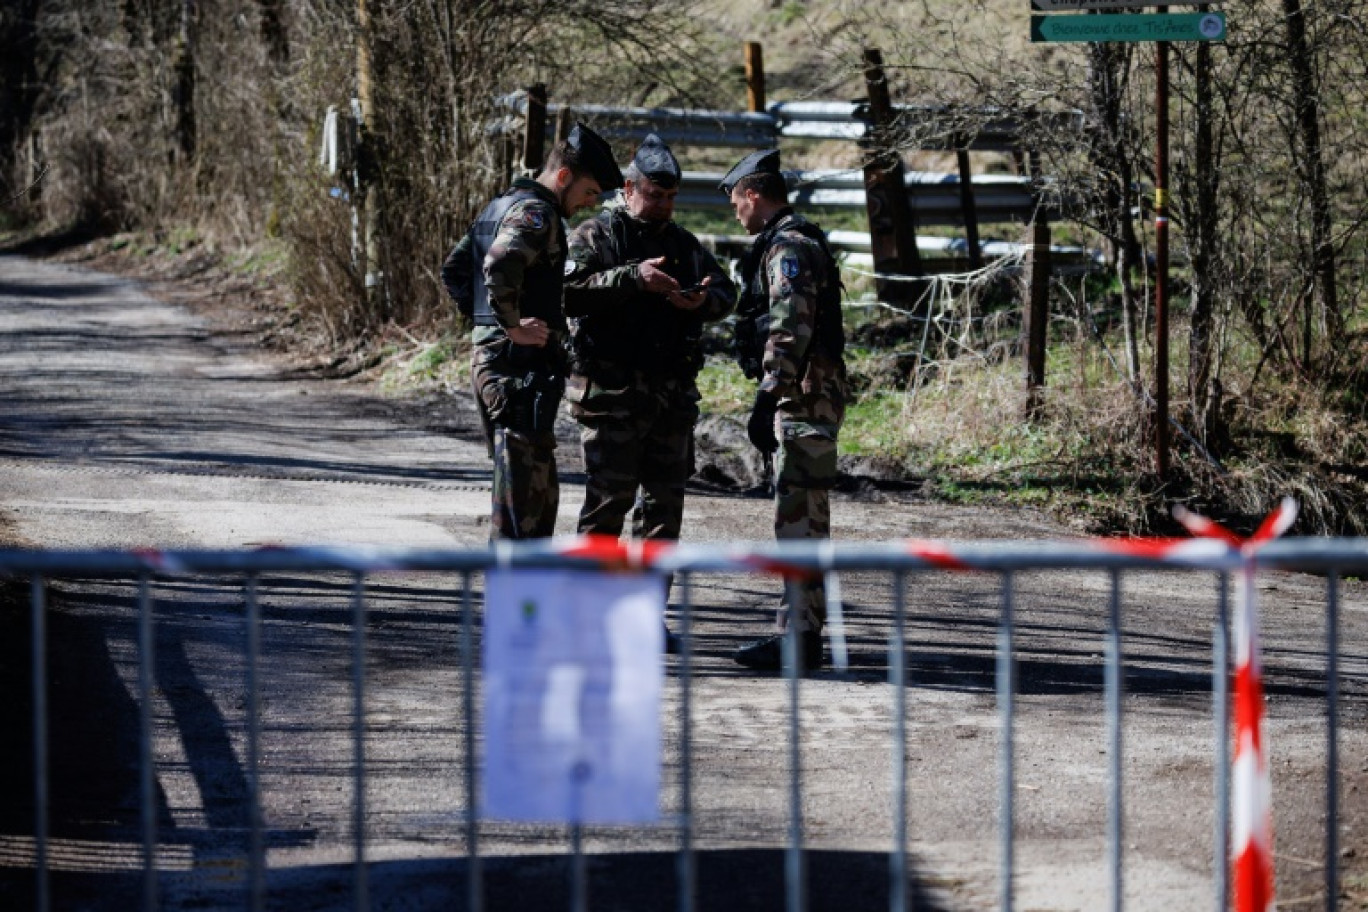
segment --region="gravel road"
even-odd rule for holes
[[[132,281],[75,267],[0,256],[0,541],[32,547],[244,547],[325,542],[480,547],[487,536],[489,466],[466,401],[385,398],[369,383],[304,378],[207,315],[155,299]],[[461,908],[465,889],[458,577],[430,574],[369,579],[367,745],[371,890],[377,909]],[[1016,578],[1018,637],[1016,908],[1089,911],[1106,906],[1106,741],[1101,660],[1110,581],[1107,574],[1034,572]],[[1142,573],[1124,576],[1126,908],[1143,910],[1212,908],[1213,740],[1209,667],[1217,585],[1211,574]],[[926,574],[908,578],[907,701],[910,847],[918,908],[990,908],[998,898],[996,796],[999,731],[994,692],[994,652],[1000,591],[997,577]],[[241,908],[245,873],[243,592],[240,580],[168,577],[153,582],[157,613],[154,725],[163,898],[167,908]],[[273,909],[343,909],[350,901],[350,580],[322,575],[263,578],[263,783]],[[51,583],[55,908],[129,909],[139,896],[136,590],[131,583],[62,578]],[[782,679],[743,671],[727,654],[770,624],[776,583],[737,574],[695,579],[698,665],[693,694],[701,903],[703,909],[782,909],[787,810],[786,686]],[[886,658],[893,595],[888,578],[859,574],[843,579],[852,666],[804,680],[802,726],[811,909],[887,909],[892,717]],[[1261,577],[1280,893],[1285,907],[1321,908],[1325,764],[1324,579],[1272,572]],[[1368,906],[1368,588],[1354,579],[1342,587],[1341,846],[1347,909]],[[833,498],[833,532],[837,538],[1043,539],[1073,535],[1069,527],[1035,512],[949,506],[861,484]],[[487,823],[480,832],[490,909],[567,909],[566,829]],[[663,909],[674,904],[673,827],[587,830],[593,909]],[[0,817],[0,907],[21,908],[30,900],[31,763],[23,734],[3,748],[8,793]],[[768,503],[730,491],[698,487],[688,498],[684,536],[694,540],[765,539],[769,534]],[[678,807],[678,669],[667,666],[664,812]],[[9,599],[0,681],[25,694],[26,614]],[[570,532],[584,492],[572,436],[566,437],[559,532]],[[2,723],[27,732],[26,701],[11,700]]]

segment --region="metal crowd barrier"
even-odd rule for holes
[[[149,585],[155,576],[240,574],[245,578],[248,816],[250,831],[245,905],[253,911],[265,908],[266,857],[260,786],[260,703],[261,617],[257,588],[261,574],[343,572],[351,575],[353,908],[368,910],[365,728],[366,576],[382,572],[457,572],[462,580],[461,646],[464,659],[464,743],[467,908],[484,909],[480,862],[474,688],[475,664],[472,574],[494,568],[636,569],[674,575],[682,597],[678,616],[683,647],[679,660],[681,755],[677,909],[689,912],[697,907],[692,780],[691,673],[691,577],[701,572],[786,573],[793,587],[795,573],[825,574],[832,599],[834,654],[839,665],[845,648],[840,632],[839,573],[877,570],[893,575],[894,603],[888,674],[893,717],[891,801],[897,809],[889,858],[889,908],[895,912],[909,908],[906,742],[905,592],[908,575],[950,570],[995,574],[1001,579],[995,674],[1000,736],[998,780],[999,909],[1010,912],[1014,907],[1015,708],[1014,575],[1027,570],[1107,570],[1112,579],[1106,628],[1104,685],[1109,763],[1106,831],[1110,910],[1122,910],[1122,700],[1121,581],[1126,572],[1161,569],[1215,571],[1219,585],[1212,660],[1216,819],[1212,843],[1213,909],[1227,909],[1230,793],[1229,704],[1229,578],[1251,558],[1227,543],[1204,539],[1126,547],[1103,541],[1068,543],[1013,542],[956,544],[925,542],[846,543],[802,541],[728,545],[682,545],[659,551],[579,539],[556,539],[472,550],[438,550],[329,547],[172,551],[0,551],[0,575],[31,577],[36,899],[38,912],[51,910],[49,855],[48,696],[45,579],[62,576],[131,578],[138,580],[138,611],[143,909],[158,909],[157,835],[152,728],[153,611]],[[1257,566],[1322,572],[1327,579],[1326,676],[1328,719],[1325,813],[1325,909],[1334,910],[1338,900],[1338,641],[1340,577],[1368,569],[1368,539],[1294,539],[1268,543],[1257,550]],[[799,712],[802,675],[796,633],[785,642],[788,693],[789,829],[785,860],[786,909],[806,910]],[[587,868],[577,826],[572,840],[572,909],[587,911]]]

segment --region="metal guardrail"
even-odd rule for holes
[[[862,141],[869,135],[871,118],[867,101],[813,101],[771,102],[764,112],[738,112],[718,110],[551,103],[547,105],[547,136],[552,137],[556,118],[565,109],[592,122],[596,130],[608,138],[638,142],[653,131],[669,144],[759,147],[777,144],[780,139],[801,139]],[[928,105],[894,104],[897,134],[924,150],[1019,151],[1023,147],[1021,119],[1000,114],[998,109]],[[1052,131],[1082,129],[1083,115],[1077,110],[1031,113],[1031,123]],[[516,119],[527,115],[527,93],[517,92],[496,98],[496,106],[514,117],[498,123],[496,131],[512,129]]]
[[[1214,763],[1217,825],[1213,840],[1214,907],[1223,911],[1227,895],[1229,726],[1228,683],[1230,650],[1226,580],[1247,561],[1241,552],[1219,541],[1197,540],[1164,550],[1118,550],[1103,542],[1054,543],[798,542],[722,545],[680,545],[650,556],[650,571],[675,573],[682,596],[679,617],[684,646],[679,665],[681,696],[681,794],[678,909],[689,912],[696,906],[691,777],[690,676],[691,575],[710,572],[801,570],[828,574],[833,595],[833,638],[840,636],[836,575],[848,571],[884,571],[894,580],[893,628],[889,635],[889,692],[893,715],[891,804],[898,809],[889,857],[890,909],[901,912],[908,904],[905,630],[906,576],[945,568],[998,574],[1002,584],[997,636],[996,689],[1001,734],[998,801],[1000,909],[1013,910],[1014,830],[1014,573],[1042,569],[1105,569],[1111,573],[1111,590],[1105,641],[1105,701],[1109,750],[1107,830],[1110,909],[1121,910],[1124,849],[1121,838],[1123,785],[1121,696],[1124,662],[1121,638],[1120,586],[1124,572],[1149,569],[1209,570],[1220,574],[1213,660]],[[336,548],[277,548],[249,551],[0,551],[0,574],[31,576],[37,910],[49,912],[49,805],[45,579],[55,576],[120,577],[138,580],[141,801],[144,876],[143,909],[157,909],[157,822],[154,809],[155,761],[151,747],[154,620],[149,582],[155,576],[190,574],[240,574],[244,575],[249,849],[247,863],[247,907],[264,909],[266,858],[261,802],[260,610],[257,587],[261,573],[342,571],[351,575],[353,879],[353,907],[368,909],[365,730],[366,576],[373,573],[453,571],[461,574],[461,644],[464,669],[464,754],[469,910],[482,910],[473,695],[475,666],[472,574],[492,568],[642,568],[642,550],[579,539],[556,540],[471,550]],[[1328,908],[1334,909],[1338,894],[1337,673],[1339,574],[1368,570],[1368,540],[1278,540],[1257,553],[1259,566],[1319,570],[1327,573],[1327,688],[1328,710],[1325,878]],[[789,666],[790,826],[786,881],[788,910],[804,909],[802,779],[798,763],[800,670]],[[574,842],[576,879],[587,877],[578,837]],[[576,912],[585,908],[585,882],[574,888]],[[792,657],[800,654],[794,634],[786,645]]]
[[[865,180],[862,172],[847,170],[797,170],[785,172],[792,203],[809,207],[865,209]],[[1031,178],[1008,175],[975,175],[970,184],[979,223],[1006,222],[1029,222],[1038,209]],[[905,183],[918,226],[963,225],[964,214],[959,175],[950,173],[911,171],[906,174]],[[717,189],[724,175],[720,172],[685,171],[675,203],[679,207],[725,209],[729,207],[728,198]],[[1047,193],[1039,206],[1045,216],[1056,219],[1060,214],[1059,204]]]

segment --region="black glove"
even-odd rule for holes
[[[762,453],[769,454],[778,449],[778,441],[775,434],[775,417],[778,405],[778,398],[772,393],[762,390],[757,392],[755,402],[747,424],[747,432],[750,442]]]

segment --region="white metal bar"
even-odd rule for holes
[[[365,760],[365,681],[366,637],[365,574],[355,573],[353,589],[353,630],[352,653],[353,677],[353,797],[354,905],[358,912],[365,912],[370,909],[368,877],[366,858],[366,783]]]
[[[1000,735],[999,835],[1000,869],[999,873],[1000,905],[1001,912],[1012,912],[1014,898],[1013,882],[1014,860],[1014,717],[1015,669],[1013,639],[1014,619],[1013,590],[1014,580],[1011,570],[1002,574],[1002,600],[998,633],[996,680]]]
[[[908,871],[907,836],[907,759],[906,698],[907,680],[905,662],[905,573],[897,572],[893,578],[895,615],[893,629],[889,643],[888,676],[893,702],[892,767],[893,781],[893,850],[890,856],[890,912],[904,912],[908,907],[907,889]]]
[[[678,575],[682,603],[680,617],[680,719],[681,733],[680,756],[680,847],[677,865],[678,894],[677,905],[678,912],[695,912],[697,870],[694,848],[694,832],[692,746],[692,678],[693,656],[692,621],[693,610],[691,574],[685,572]]]
[[[249,831],[248,886],[248,905],[251,912],[261,912],[265,905],[265,846],[260,779],[261,735],[260,664],[261,654],[261,614],[258,593],[259,576],[254,573],[248,575],[245,583],[247,663],[246,673],[247,695],[247,772]]]
[[[31,634],[32,668],[35,805],[35,837],[36,847],[35,870],[35,912],[50,912],[51,902],[48,849],[49,833],[49,747],[46,629],[45,578],[36,574],[31,581]]]
[[[156,662],[154,616],[148,573],[139,575],[138,588],[139,626],[139,692],[140,812],[143,865],[143,908],[149,912],[158,908],[158,888],[156,868],[157,834],[155,791],[155,757],[152,745],[153,727],[153,679]]]
[[[470,571],[462,573],[462,620],[463,694],[464,736],[465,813],[467,852],[467,906],[470,912],[484,912],[482,865],[479,850],[479,827],[476,740],[477,725],[475,691],[475,669],[479,662],[474,643],[474,613]]]
[[[1123,784],[1122,741],[1124,671],[1121,624],[1121,572],[1112,569],[1108,625],[1106,637],[1105,682],[1109,761],[1107,834],[1110,889],[1110,910],[1120,912],[1123,906]]]

